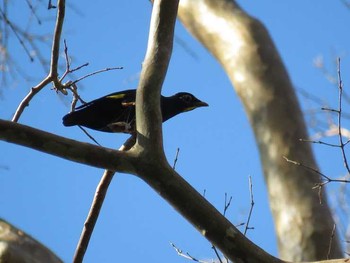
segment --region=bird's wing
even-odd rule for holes
[[[100,104],[108,101],[109,102],[113,102],[116,106],[116,104],[120,104],[122,106],[131,106],[131,104],[129,103],[133,103],[132,107],[133,106],[135,106],[135,102],[136,90],[126,90],[124,91],[112,93],[100,98],[94,100],[84,104],[76,108],[76,110],[80,110],[86,108],[87,108],[95,104]]]

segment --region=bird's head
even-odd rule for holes
[[[181,92],[172,96],[172,98],[176,103],[179,108],[182,112],[190,111],[196,108],[200,107],[204,107],[208,106],[208,104],[198,99],[193,95],[189,93],[185,92]]]
[[[161,106],[163,121],[165,121],[181,113],[193,110],[194,109],[200,107],[208,106],[208,104],[199,100],[193,95],[189,93],[185,92],[181,92],[169,97],[164,97],[162,96],[161,102]]]

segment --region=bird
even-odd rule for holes
[[[82,105],[77,108],[63,117],[63,126],[74,126],[76,125],[85,127],[99,131],[113,133],[125,133],[130,134],[134,133],[136,129],[135,112],[136,89],[131,89],[118,92],[112,93]],[[209,104],[198,99],[192,94],[185,92],[181,92],[169,97],[161,96],[161,105],[162,121],[164,122],[173,117],[181,113],[193,110],[199,107],[205,107]]]

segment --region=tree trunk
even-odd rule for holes
[[[326,259],[334,223],[330,210],[327,204],[326,194],[322,193],[322,205],[320,202],[317,190],[312,190],[313,185],[320,182],[319,176],[299,166],[286,162],[283,156],[317,169],[317,166],[310,145],[298,140],[308,137],[302,113],[288,75],[274,44],[265,28],[258,20],[247,15],[234,1],[226,0],[180,0],[179,17],[185,26],[219,61],[228,75],[236,91],[243,103],[254,132],[259,149],[277,234],[280,257],[285,260],[298,261],[306,261]],[[329,258],[338,258],[342,256],[339,240],[335,236]]]

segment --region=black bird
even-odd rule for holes
[[[68,114],[63,117],[63,126],[71,126],[78,125],[104,132],[111,132],[132,133],[135,129],[135,104],[136,90],[126,90],[119,92],[113,93],[87,103],[75,109],[75,111]],[[192,94],[184,92],[181,92],[169,97],[161,96],[161,109],[163,120],[163,122],[183,112],[189,111],[199,107],[208,106],[208,104],[199,100]]]

